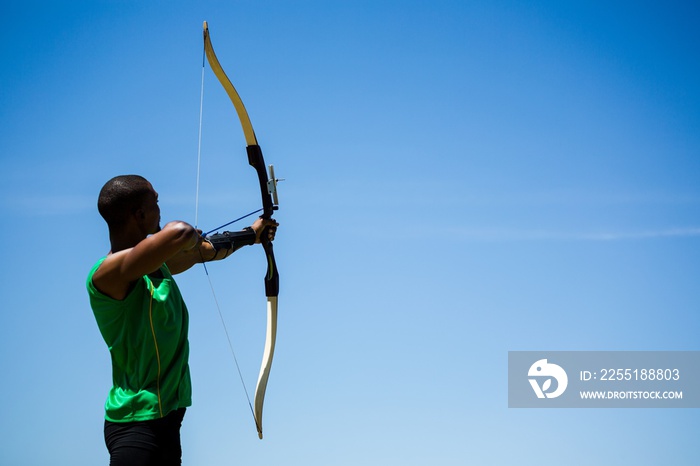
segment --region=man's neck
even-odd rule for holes
[[[110,238],[111,252],[114,253],[127,249],[133,248],[147,237],[139,232],[130,232],[116,233],[110,232]]]

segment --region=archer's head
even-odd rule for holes
[[[107,223],[111,235],[129,231],[141,231],[144,237],[160,230],[160,210],[158,206],[158,195],[150,183],[144,178],[138,175],[120,175],[109,180],[101,189],[98,200],[98,211]]]

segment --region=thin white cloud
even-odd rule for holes
[[[456,239],[460,238],[464,240],[481,241],[603,241],[615,241],[672,238],[700,237],[700,227],[687,227],[685,228],[677,228],[641,230],[635,231],[611,230],[589,231],[585,232],[577,231],[538,230],[486,228],[482,229],[476,228],[453,229],[448,235]]]
[[[66,215],[82,213],[92,210],[96,211],[96,196],[64,195],[56,195],[54,196],[22,196],[14,198],[10,197],[3,198],[1,205],[3,209],[17,213],[37,216]]]
[[[608,241],[632,239],[651,239],[662,238],[685,237],[700,237],[700,228],[694,228],[673,228],[657,230],[608,232],[596,233],[592,233],[580,235],[581,239],[601,241]]]

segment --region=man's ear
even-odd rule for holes
[[[137,208],[133,213],[134,217],[138,220],[142,220],[141,221],[145,219],[145,211],[141,208]]]

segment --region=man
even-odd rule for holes
[[[180,427],[186,408],[191,405],[191,386],[189,368],[188,311],[172,275],[180,273],[201,262],[223,259],[242,246],[261,242],[261,234],[267,235],[264,241],[273,241],[278,224],[273,220],[259,219],[243,231],[216,236],[216,241],[201,237],[201,231],[182,221],[170,222],[160,229],[160,212],[157,193],[146,179],[136,174],[114,177],[103,186],[98,199],[98,209],[109,228],[111,251],[94,265],[87,278],[87,287],[91,306],[101,333],[110,351],[112,363],[113,384],[105,404],[105,441],[110,454],[110,466],[181,465]]]

